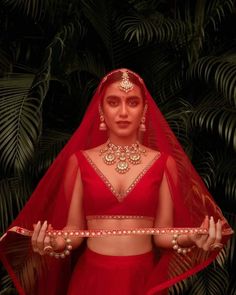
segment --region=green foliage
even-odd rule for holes
[[[230,29],[235,26],[235,0],[203,1],[199,0],[169,1],[138,0],[120,1],[73,0],[69,1],[57,0],[0,0],[0,166],[1,170],[0,191],[0,215],[1,225],[0,232],[3,233],[22,207],[38,181],[79,124],[93,92],[102,76],[108,71],[117,67],[128,67],[140,73],[170,125],[234,229],[236,228],[236,217],[235,213],[236,193],[235,173],[236,169],[235,153],[236,145],[236,57],[235,32]],[[235,235],[224,251],[215,263],[195,276],[174,286],[170,291],[171,294],[227,294],[236,295],[236,287],[233,277],[236,273],[233,267],[235,260]],[[15,294],[8,276],[1,275],[0,285],[4,286],[0,294]]]

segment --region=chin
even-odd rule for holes
[[[116,132],[113,133],[117,135],[115,136],[127,138],[129,137],[132,137],[137,134],[137,131],[134,132],[130,132],[130,130],[120,130]]]

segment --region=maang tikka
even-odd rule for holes
[[[100,103],[99,105],[99,116],[100,120],[99,129],[101,131],[105,131],[107,130],[107,126],[106,126],[104,117],[101,107]]]
[[[121,88],[119,89],[125,92],[129,92],[130,91],[134,88],[134,84],[130,81],[129,76],[127,71],[123,72],[122,75],[120,84],[119,88]]]

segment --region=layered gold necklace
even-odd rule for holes
[[[146,155],[146,150],[140,147],[140,145],[138,141],[135,143],[129,146],[130,145],[122,146],[113,144],[109,139],[104,148],[100,150],[100,155],[106,165],[116,165],[115,169],[118,173],[123,174],[130,170],[130,164],[132,165],[136,165],[141,163],[142,155]]]

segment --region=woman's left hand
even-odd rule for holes
[[[199,248],[203,249],[205,251],[211,251],[216,250],[223,247],[223,244],[221,243],[222,235],[222,223],[220,219],[216,222],[215,222],[213,217],[211,215],[210,220],[208,216],[206,216],[201,226],[202,228],[207,229],[208,229],[208,234],[195,234],[190,236],[191,241]]]

